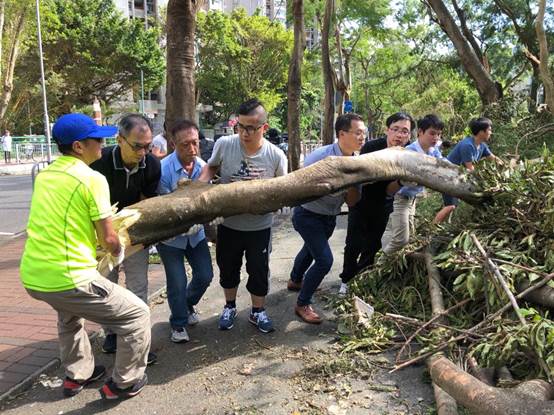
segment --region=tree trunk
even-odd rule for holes
[[[6,1],[4,0],[0,0],[0,79],[2,78],[2,74],[3,66],[2,68],[3,54],[2,56],[3,50],[3,40],[5,17],[5,5]]]
[[[428,284],[433,316],[443,314],[445,310],[443,297],[441,289],[441,279],[440,274],[432,259],[433,254],[429,250],[425,254],[425,260],[428,276]],[[434,394],[438,415],[457,415],[458,413],[456,401],[442,389],[437,384],[433,383]],[[438,319],[438,322],[445,324],[446,320],[444,316]],[[430,365],[431,359],[428,360],[428,365]]]
[[[543,82],[545,94],[545,102],[547,105],[549,111],[554,115],[554,79],[553,74],[550,73],[549,68],[549,55],[547,39],[544,27],[544,23],[546,4],[546,0],[539,0],[539,9],[535,23],[535,27],[539,46],[539,69],[541,78]]]
[[[443,356],[438,355],[431,358],[429,364],[430,372],[432,380],[450,395],[459,403],[475,414],[482,415],[554,415],[554,404],[551,400],[554,394],[554,387],[545,381],[537,380],[529,381],[510,389],[502,389],[489,386],[464,371]]]
[[[529,113],[536,113],[537,109],[537,96],[538,90],[540,86],[540,71],[538,65],[534,62],[533,69],[531,79],[531,84],[529,94],[528,107]]]
[[[24,29],[28,10],[28,6],[24,6],[17,18],[17,22],[16,22],[13,36],[14,36],[10,46],[7,62],[3,76],[3,81],[2,92],[0,95],[0,116],[1,124],[3,124],[5,115],[13,90],[13,81],[15,66],[19,55],[21,39]]]
[[[196,116],[195,83],[195,45],[196,13],[199,6],[198,1],[192,0],[169,0],[167,8],[167,78],[166,101],[166,120],[169,126],[178,118],[186,118],[194,121]]]
[[[525,295],[524,298],[527,301],[544,306],[550,308],[554,310],[554,289],[547,285],[545,285]],[[521,292],[528,288],[531,284],[527,281],[523,281],[517,285],[518,292]]]
[[[301,93],[302,83],[301,72],[304,52],[306,45],[305,39],[304,18],[303,0],[293,0],[294,32],[294,45],[289,69],[288,80],[288,112],[287,116],[288,138],[288,148],[289,170],[294,171],[300,168],[301,140],[300,122],[301,110]]]
[[[324,110],[323,115],[321,137],[323,144],[330,144],[334,142],[335,135],[334,130],[335,104],[335,91],[333,77],[334,74],[331,62],[329,43],[329,39],[333,22],[335,11],[335,0],[326,0],[321,39],[322,47],[322,64],[323,80],[325,87]]]
[[[247,181],[215,185],[193,182],[180,187],[176,192],[166,195],[147,199],[121,210],[114,218],[114,227],[118,230],[120,237],[126,246],[135,246],[129,252],[135,252],[142,247],[180,234],[186,231],[194,224],[206,223],[217,217],[226,217],[244,213],[259,214],[273,212],[284,206],[295,206],[331,193],[342,191],[351,186],[372,181],[400,179],[417,182],[432,189],[450,194],[472,203],[478,203],[483,197],[464,174],[460,174],[457,167],[447,162],[428,156],[398,148],[392,148],[356,157],[330,157],[282,177],[264,180]]]
[[[501,96],[502,92],[499,86],[492,78],[466,39],[442,0],[427,0],[427,2],[436,13],[440,26],[450,39],[454,46],[465,70],[474,82],[480,97],[483,105],[488,105],[497,101]]]

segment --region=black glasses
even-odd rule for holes
[[[120,135],[126,143],[130,146],[133,151],[138,152],[142,150],[149,151],[152,149],[152,144],[151,142],[147,144],[143,145],[136,143],[132,143],[127,140],[127,138],[121,135]]]
[[[249,135],[253,134],[254,133],[264,126],[265,123],[262,124],[256,127],[252,126],[245,126],[240,123],[236,123],[237,127],[248,134]]]

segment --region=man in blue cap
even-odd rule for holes
[[[150,344],[150,316],[148,306],[132,293],[101,276],[97,271],[96,248],[98,242],[116,264],[123,259],[123,248],[111,222],[112,213],[108,184],[103,176],[88,166],[100,157],[103,139],[116,133],[115,127],[98,127],[91,118],[82,114],[68,114],[59,118],[53,128],[53,136],[62,155],[38,175],[35,183],[27,231],[28,235],[20,267],[21,280],[28,293],[34,298],[46,302],[58,312],[58,331],[62,363],[66,374],[62,390],[65,396],[75,396],[86,385],[101,378],[105,373],[105,367],[95,364],[89,339],[84,326],[85,318],[109,328],[120,337],[120,341],[112,376],[99,391],[104,399],[129,398],[139,393],[147,383],[145,371]]]

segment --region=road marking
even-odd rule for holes
[[[0,232],[0,236],[12,236],[16,234],[17,233],[9,232]]]

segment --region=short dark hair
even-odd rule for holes
[[[199,129],[198,125],[194,122],[190,120],[181,118],[179,118],[173,122],[171,129],[171,134],[174,139],[175,136],[178,132],[190,129],[194,129],[195,130],[199,133]]]
[[[352,121],[363,121],[363,118],[359,115],[355,113],[349,113],[338,116],[335,123],[335,131],[337,139],[340,131],[350,131]]]
[[[259,107],[261,107],[264,115],[263,120],[265,123],[267,120],[267,112],[264,106],[261,101],[256,98],[251,98],[240,105],[237,111],[237,115],[253,115],[257,112]]]
[[[490,119],[483,117],[479,117],[481,118],[476,118],[472,119],[469,123],[469,127],[473,135],[477,135],[480,131],[484,131],[488,129],[489,127],[492,128],[492,122]]]
[[[58,150],[62,155],[68,155],[72,154],[73,149],[72,148],[73,143],[69,144],[62,144],[58,142],[56,142]]]
[[[405,112],[401,111],[393,114],[388,117],[385,122],[387,127],[389,127],[394,123],[399,121],[406,120],[410,121],[410,130],[413,130],[415,127],[415,122],[411,115]]]
[[[146,117],[141,114],[134,113],[130,113],[123,116],[118,123],[119,133],[121,135],[124,137],[128,137],[130,133],[135,127],[140,126],[146,126],[152,132],[152,126],[150,120]]]
[[[432,128],[443,131],[444,127],[444,123],[437,115],[433,114],[427,114],[422,118],[417,121],[417,128],[425,132],[427,129]]]

